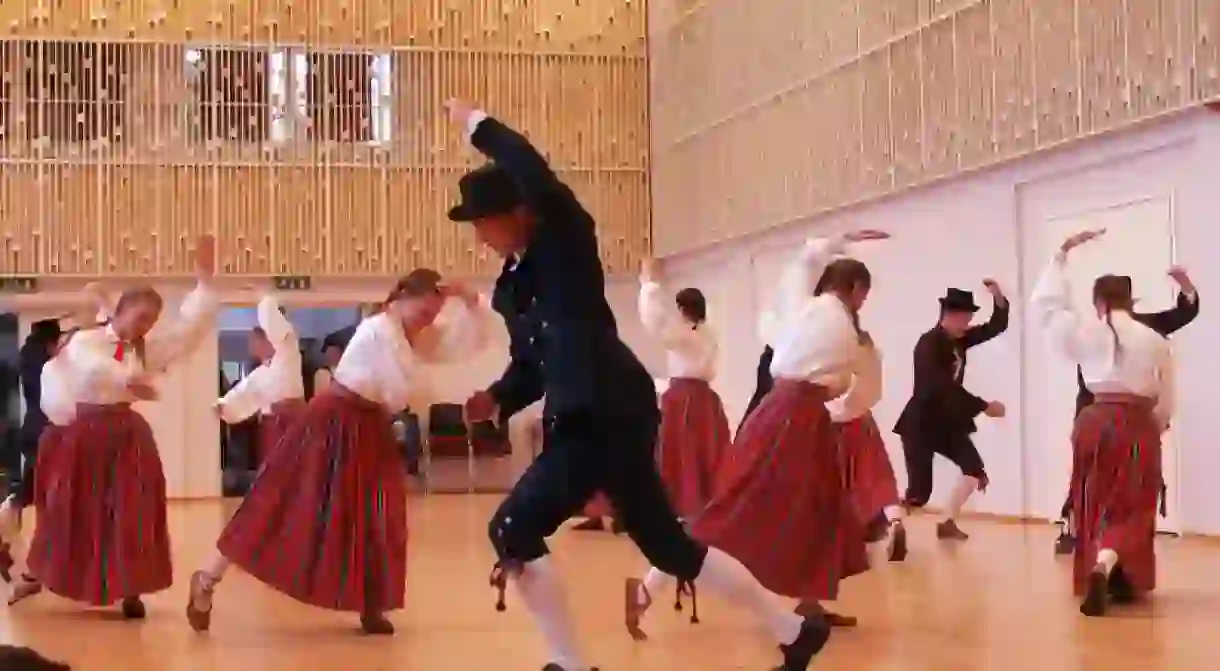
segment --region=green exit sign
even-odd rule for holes
[[[0,293],[32,293],[37,291],[38,282],[36,277],[30,276],[0,276]]]
[[[312,286],[311,276],[276,276],[274,279],[274,286],[276,290],[283,291],[306,291],[311,290]]]

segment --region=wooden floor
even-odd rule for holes
[[[438,496],[413,501],[407,609],[392,616],[400,632],[393,638],[366,638],[355,633],[356,618],[301,606],[235,571],[218,592],[212,633],[199,637],[188,628],[183,615],[186,577],[206,556],[234,503],[174,503],[170,510],[178,585],[148,600],[149,619],[129,624],[104,611],[88,611],[46,594],[0,614],[0,640],[34,647],[81,670],[167,671],[250,670],[538,671],[546,654],[519,600],[510,591],[508,613],[494,612],[494,595],[486,586],[491,556],[483,533],[496,497]],[[1153,603],[1105,620],[1079,617],[1068,587],[1069,564],[1052,556],[1053,528],[972,521],[963,524],[972,539],[958,548],[939,545],[927,518],[911,522],[913,552],[905,565],[883,567],[847,582],[838,609],[861,617],[860,629],[837,633],[812,668],[881,671],[995,671],[1186,670],[1212,668],[1220,652],[1220,543],[1195,540],[1165,540],[1160,545],[1160,589]],[[593,662],[606,671],[677,671],[764,670],[776,659],[773,645],[737,610],[702,595],[701,624],[695,627],[662,596],[646,622],[653,640],[635,645],[621,628],[621,580],[645,567],[627,539],[562,531],[552,545],[568,577],[580,630]]]

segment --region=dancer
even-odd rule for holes
[[[32,503],[38,443],[49,420],[39,404],[42,394],[40,384],[44,367],[54,356],[61,333],[59,318],[34,322],[19,352],[19,371],[25,406],[24,417],[18,436],[20,449],[24,462],[20,479],[15,482],[9,495],[0,506],[0,577],[6,582],[12,582],[12,569],[15,563],[12,544],[19,543],[23,509]]]
[[[639,307],[641,321],[647,332],[661,341],[667,353],[668,388],[661,396],[661,427],[658,446],[659,469],[670,499],[681,518],[690,519],[706,506],[711,497],[713,477],[726,453],[731,439],[728,423],[721,400],[709,383],[715,377],[719,347],[715,332],[706,322],[707,305],[704,295],[697,288],[684,288],[673,299],[665,296],[658,264],[649,261],[642,268]]]
[[[863,522],[856,517],[844,477],[846,468],[825,403],[843,392],[858,363],[861,336],[857,317],[871,287],[871,276],[865,264],[851,258],[834,259],[848,243],[889,237],[877,231],[860,231],[832,239],[812,239],[796,262],[786,269],[777,292],[773,314],[779,316],[771,331],[775,354],[771,370],[776,382],[733,442],[730,458],[718,474],[712,500],[692,523],[693,537],[738,559],[771,591],[800,600],[799,613],[827,618],[832,626],[855,626],[855,619],[825,612],[819,602],[836,599],[838,581],[868,569]],[[628,580],[627,627],[638,640],[646,638],[638,624],[658,590],[671,580],[662,567],[653,567],[644,581]],[[857,384],[856,402],[868,402],[866,385]]]
[[[995,280],[986,279],[984,285],[992,296],[994,305],[990,319],[982,325],[970,326],[973,315],[979,310],[970,291],[950,288],[940,302],[940,318],[937,326],[922,335],[914,350],[914,387],[912,395],[902,412],[893,431],[901,437],[906,462],[908,485],[903,505],[908,508],[921,508],[927,504],[933,490],[933,456],[940,453],[960,468],[962,474],[952,494],[944,517],[937,526],[938,539],[965,540],[969,537],[957,526],[956,519],[973,492],[986,490],[988,483],[983,461],[970,437],[976,430],[975,417],[981,413],[996,419],[1005,415],[1005,405],[994,401],[988,402],[968,392],[963,385],[968,350],[1001,335],[1008,327],[1009,303]]]
[[[774,350],[770,345],[766,345],[759,359],[756,371],[756,388],[748,403],[747,407],[737,429],[738,434],[747,420],[773,386],[774,382],[770,372],[770,368],[774,355]],[[764,328],[759,332],[765,332]]]
[[[866,527],[866,541],[871,543],[888,540],[888,559],[897,562],[904,561],[908,551],[906,534],[895,475],[878,428],[871,411],[882,396],[882,365],[881,354],[868,333],[861,333],[861,343],[851,388],[845,396],[828,402],[827,407],[835,426],[846,472],[846,483],[855,514]]]
[[[604,279],[593,218],[524,136],[464,102],[449,101],[450,118],[468,133],[469,141],[492,161],[466,175],[458,182],[463,201],[449,212],[451,220],[471,222],[477,237],[507,260],[496,285],[493,305],[504,318],[511,337],[511,360],[501,380],[467,400],[467,410],[473,420],[510,416],[545,395],[547,424],[544,448],[491,519],[488,532],[499,559],[491,581],[502,593],[511,578],[539,625],[553,657],[545,671],[590,671],[574,636],[566,594],[544,541],[599,489],[607,495],[631,537],[654,564],[675,576],[715,591],[754,612],[778,642],[784,658],[780,671],[803,671],[829,638],[829,629],[821,618],[804,619],[781,608],[745,567],[725,553],[698,545],[683,531],[657,474],[654,453],[659,418],[653,382],[645,368],[618,336],[614,315],[604,297]]]
[[[220,537],[215,554],[204,568],[192,574],[186,614],[196,632],[210,628],[213,592],[232,563],[260,581],[303,603],[323,608],[359,613],[363,631],[370,634],[393,634],[394,628],[384,614],[403,607],[406,572],[406,467],[392,433],[392,414],[407,406],[427,407],[431,395],[424,363],[457,362],[476,354],[489,340],[491,312],[483,308],[477,294],[461,286],[443,284],[438,272],[419,268],[400,280],[387,298],[385,310],[362,321],[346,347],[328,388],[314,397],[269,454],[245,498]],[[440,313],[448,297],[460,299],[461,309]]]
[[[124,617],[139,620],[146,615],[141,596],[166,589],[172,584],[172,562],[166,518],[165,478],[152,430],[146,420],[130,406],[133,402],[157,400],[154,377],[191,352],[209,332],[218,303],[210,288],[215,262],[215,240],[203,236],[196,249],[197,288],[185,299],[177,319],[151,333],[162,311],[162,297],[150,287],[130,288],[120,296],[110,323],[76,332],[56,358],[62,358],[64,375],[70,380],[69,396],[76,404],[76,415],[60,435],[52,457],[44,455],[39,464],[39,483],[45,487],[29,558],[30,573],[48,589],[61,596],[98,607],[121,601]]]
[[[260,412],[259,421],[259,463],[266,462],[271,451],[277,447],[282,436],[304,410],[304,381],[301,374],[302,356],[296,332],[274,297],[269,295],[261,300],[257,308],[258,325],[250,331],[248,342],[251,356],[262,363],[214,405],[222,421],[231,424],[239,423]]]
[[[1132,318],[1131,284],[1119,276],[1103,275],[1094,282],[1092,296],[1096,315],[1081,316],[1074,311],[1066,266],[1069,253],[1078,246],[1100,237],[1105,229],[1079,233],[1067,239],[1042,274],[1031,299],[1031,308],[1058,348],[1079,365],[1087,388],[1094,394],[1093,402],[1077,416],[1072,436],[1074,459],[1071,483],[1072,518],[1078,521],[1078,539],[1074,561],[1074,591],[1084,599],[1079,611],[1086,616],[1104,615],[1110,600],[1127,603],[1154,589],[1156,581],[1154,544],[1158,494],[1162,483],[1161,436],[1174,412],[1174,383],[1172,355],[1167,338]]]
[[[1164,311],[1153,313],[1131,313],[1132,318],[1166,337],[1171,335],[1192,322],[1199,315],[1199,302],[1197,289],[1185,270],[1179,267],[1174,267],[1168,272],[1180,289],[1174,307]],[[1073,553],[1075,540],[1071,515],[1071,494],[1066,497],[1061,513],[1061,532],[1055,543],[1056,554],[1065,555]],[[1077,371],[1078,390],[1075,412],[1076,416],[1093,402],[1093,396],[1085,385],[1079,365]],[[1161,514],[1165,515],[1166,491],[1162,487],[1161,496]],[[1122,276],[1121,280],[1130,285],[1130,277]]]

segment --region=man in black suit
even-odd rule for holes
[[[459,183],[462,201],[448,213],[451,220],[471,223],[478,238],[506,259],[493,294],[492,306],[504,319],[510,335],[510,362],[500,380],[467,400],[468,417],[475,422],[498,415],[502,421],[545,396],[543,449],[489,522],[489,534],[499,559],[491,581],[502,591],[508,578],[514,580],[526,604],[540,626],[554,660],[543,671],[590,671],[574,640],[564,589],[544,541],[599,491],[608,496],[630,536],[653,565],[687,583],[710,589],[750,609],[771,628],[785,657],[781,671],[804,671],[830,635],[822,617],[804,619],[784,610],[739,562],[719,551],[698,546],[684,531],[660,481],[653,456],[659,421],[653,378],[618,336],[614,314],[606,301],[594,219],[524,136],[465,103],[451,100],[447,105],[451,118],[491,162],[465,175]],[[632,604],[638,595],[628,584],[627,601]]]
[[[1008,328],[1009,304],[997,283],[985,279],[984,284],[993,297],[994,307],[990,319],[982,325],[971,326],[970,322],[979,309],[969,291],[950,288],[940,302],[940,318],[937,326],[922,335],[914,349],[914,380],[912,396],[902,411],[894,431],[901,436],[909,483],[903,505],[911,509],[927,505],[933,489],[933,456],[939,453],[961,468],[962,476],[952,495],[945,518],[937,525],[937,536],[943,539],[964,540],[969,537],[957,526],[955,518],[974,491],[986,489],[988,481],[983,462],[971,438],[976,429],[975,418],[980,414],[1002,418],[1006,410],[1001,403],[984,401],[963,387],[967,350],[999,336]]]
[[[13,564],[9,539],[19,528],[23,509],[32,503],[35,470],[38,444],[43,431],[49,422],[41,407],[41,380],[43,368],[54,355],[62,332],[58,318],[34,322],[19,352],[19,371],[25,408],[24,415],[18,441],[24,463],[20,477],[12,482],[10,495],[0,506],[0,536],[4,537],[0,545],[0,577],[8,583],[11,579],[10,571]]]
[[[1175,267],[1170,270],[1169,274],[1178,285],[1179,291],[1174,307],[1164,311],[1153,313],[1132,313],[1132,318],[1166,337],[1170,336],[1193,321],[1199,315],[1199,300],[1196,288],[1184,269]],[[1056,554],[1064,555],[1074,553],[1075,541],[1070,517],[1071,505],[1070,493],[1061,510],[1061,532],[1055,547]],[[1076,399],[1076,415],[1093,402],[1093,395],[1085,386],[1081,370],[1078,365],[1077,371],[1078,393]],[[1163,485],[1161,496],[1161,508],[1164,515],[1166,505],[1165,498],[1166,490]],[[1131,284],[1131,277],[1126,277],[1127,284]]]

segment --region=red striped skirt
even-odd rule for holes
[[[846,469],[845,476],[854,512],[861,523],[867,525],[888,507],[898,505],[900,499],[895,474],[878,427],[870,412],[856,419],[835,425],[844,465]]]
[[[281,439],[295,421],[303,415],[306,405],[304,399],[287,399],[274,403],[270,413],[264,414],[259,418],[259,465],[265,462],[279,444]]]
[[[1094,403],[1083,409],[1076,418],[1073,433],[1074,462],[1071,483],[1072,514],[1077,523],[1077,539],[1074,563],[1074,589],[1078,595],[1087,592],[1087,583],[1101,549],[1110,549],[1118,554],[1123,572],[1137,592],[1150,592],[1156,586],[1156,562],[1154,546],[1158,498],[1162,483],[1161,428],[1153,415],[1151,402],[1140,397],[1120,395],[1099,395]]]
[[[393,438],[391,415],[381,406],[364,399],[333,382],[326,390],[313,398],[264,463],[245,498],[223,532],[217,546],[222,554],[259,580],[303,603],[334,610],[369,613],[400,609],[404,603],[407,537],[406,466]]]
[[[90,605],[103,606],[125,598],[162,591],[172,585],[171,550],[166,518],[166,483],[153,433],[146,420],[128,405],[91,406],[81,405],[75,422],[58,430],[49,450],[39,452],[38,475],[41,506],[28,560],[31,571],[52,593]]]
[[[43,429],[39,439],[36,466],[34,470],[33,495],[33,503],[36,509],[41,510],[45,502],[44,494],[47,484],[44,474],[55,467],[51,465],[57,457],[57,452],[62,444],[65,428],[49,422]]]
[[[661,423],[658,446],[658,468],[678,516],[689,518],[697,514],[706,506],[712,495],[714,477],[731,444],[732,436],[720,398],[707,381],[688,378],[671,378],[668,388],[661,397]]]
[[[772,592],[804,600],[833,600],[837,595],[839,581],[868,569],[864,524],[856,517],[844,476],[846,472],[830,418],[825,406],[825,389],[805,382],[777,380],[774,387],[746,420],[716,478],[713,498],[705,510],[692,522],[692,536],[737,558]]]

